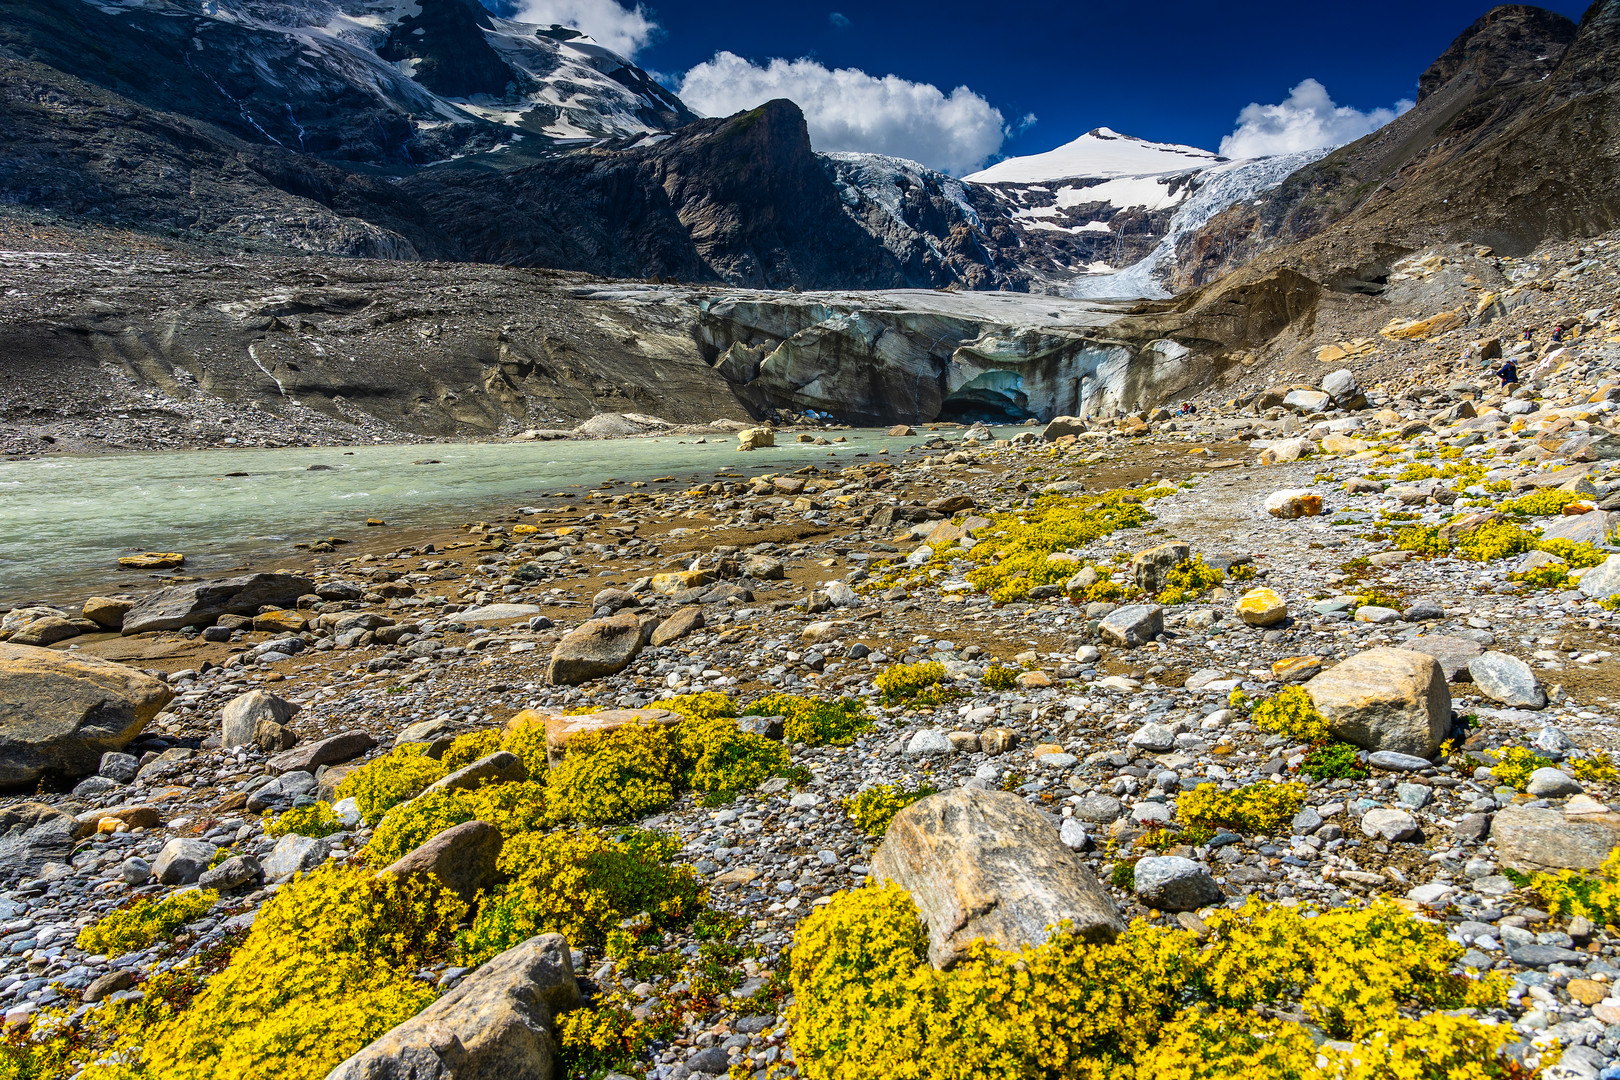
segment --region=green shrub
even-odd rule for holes
[[[1329,741],[1316,744],[1308,750],[1300,767],[1301,772],[1316,780],[1348,779],[1353,780],[1365,779],[1369,774],[1360,763],[1356,747],[1346,743]]]
[[[1200,555],[1194,557],[1172,569],[1167,576],[1165,587],[1156,598],[1159,604],[1167,606],[1191,602],[1222,583],[1224,576],[1222,571],[1208,565]]]
[[[428,745],[412,743],[396,747],[388,754],[363,765],[344,776],[335,793],[338,801],[351,797],[355,799],[361,815],[368,824],[375,826],[390,808],[419,794],[449,772],[442,763],[426,756]]]
[[[1254,703],[1250,713],[1251,719],[1261,730],[1283,735],[1298,742],[1312,743],[1322,741],[1331,736],[1326,720],[1314,706],[1307,691],[1303,687],[1291,686],[1284,688],[1274,695]]]
[[[872,724],[861,699],[847,697],[831,700],[781,693],[757,699],[747,709],[744,715],[763,716],[782,716],[784,723],[784,740],[787,744],[814,747],[826,745],[849,745],[861,733],[871,728]]]
[[[1573,502],[1583,501],[1586,497],[1574,492],[1555,489],[1542,489],[1527,493],[1516,499],[1502,503],[1498,508],[1503,512],[1523,516],[1542,516],[1559,515],[1565,506]]]
[[[1490,769],[1496,780],[1519,791],[1525,791],[1532,773],[1538,769],[1553,766],[1553,762],[1524,747],[1509,747],[1494,753],[1498,763]]]
[[[1146,500],[1169,495],[1176,489],[1160,485],[1131,491],[1117,490],[1074,498],[1043,496],[1034,509],[1015,514],[993,515],[985,534],[995,538],[982,542],[972,553],[972,557],[992,560],[966,573],[968,582],[1000,603],[1023,599],[1036,585],[1063,584],[1078,570],[1072,562],[1048,560],[1048,555],[1083,546],[1121,529],[1139,527],[1153,519],[1142,504]]]
[[[844,801],[843,805],[853,822],[871,837],[884,835],[896,814],[906,807],[937,792],[937,788],[925,784],[911,789],[887,784],[880,784],[862,790],[856,795]]]
[[[1584,917],[1599,925],[1620,923],[1620,848],[1616,848],[1605,860],[1595,875],[1565,869],[1555,875],[1540,873],[1531,875],[1530,886],[1540,897],[1549,914],[1560,919]]]
[[[448,772],[456,771],[502,749],[502,738],[500,733],[492,729],[466,733],[456,737],[442,755],[440,760]]]
[[[1021,673],[1020,669],[1004,665],[998,662],[990,665],[981,679],[981,685],[986,690],[998,692],[1009,690],[1015,686],[1017,678]]]
[[[634,829],[616,837],[589,830],[567,830],[546,835],[526,834],[506,843],[499,858],[499,869],[512,880],[483,903],[471,928],[463,933],[459,943],[463,962],[472,967],[540,932],[564,933],[573,947],[601,946],[625,919],[644,914],[651,928],[673,927],[691,920],[704,906],[706,893],[691,867],[670,864],[683,847],[679,838]]]
[[[383,817],[365,850],[367,861],[378,869],[388,865],[446,829],[474,820],[486,821],[497,826],[506,839],[543,828],[547,817],[545,785],[530,781],[489,785],[472,790],[434,791],[392,808]]]
[[[912,702],[937,704],[941,700],[940,687],[949,677],[943,664],[936,661],[923,661],[918,663],[892,665],[878,674],[875,683],[885,702],[890,704]]]
[[[1192,792],[1182,793],[1177,800],[1177,816],[1188,827],[1211,829],[1225,827],[1236,832],[1262,834],[1275,832],[1298,812],[1304,803],[1305,787],[1299,782],[1278,784],[1259,782],[1233,790],[1224,790],[1214,783],[1199,784]]]
[[[1571,585],[1566,566],[1554,564],[1546,564],[1527,571],[1519,572],[1509,575],[1510,580],[1522,583],[1532,589],[1563,589]]]
[[[763,781],[789,767],[789,754],[785,747],[764,736],[740,730],[734,717],[686,718],[675,728],[674,741],[681,768],[682,785],[709,795],[708,804],[715,805],[756,787]]]
[[[289,1080],[321,1080],[333,1067],[435,999],[433,986],[414,977],[418,968],[444,952],[467,905],[429,879],[378,877],[369,868],[328,864],[284,887],[262,908],[245,942],[184,1011],[140,1034],[125,1051],[137,1062],[126,1075],[161,1076],[166,1080],[253,1080],[272,1076]]]
[[[1488,522],[1465,535],[1457,544],[1457,553],[1462,558],[1479,562],[1485,562],[1521,554],[1532,549],[1539,539],[1540,530],[1529,530],[1504,522]]]
[[[501,748],[517,756],[523,763],[531,780],[540,781],[546,776],[549,768],[549,756],[544,719],[536,713],[526,710],[509,719],[503,733]]]
[[[344,831],[346,827],[341,819],[326,802],[318,802],[310,806],[292,808],[264,825],[264,835],[271,837],[293,834],[318,838]]]
[[[790,1043],[804,1080],[842,1080],[849,1077],[1092,1080],[1213,1077],[1261,1080],[1482,1080],[1511,1075],[1495,1053],[1511,1033],[1469,1018],[1438,1015],[1435,1010],[1500,1006],[1506,999],[1505,979],[1477,980],[1451,971],[1464,947],[1448,940],[1443,926],[1425,924],[1388,903],[1315,915],[1251,901],[1238,911],[1218,910],[1205,918],[1213,931],[1205,944],[1186,931],[1139,922],[1112,943],[1090,943],[1059,931],[1039,946],[1007,953],[980,941],[947,972],[929,964],[927,934],[908,894],[891,884],[843,893],[800,923],[791,956]],[[1319,1043],[1312,1030],[1356,1044],[1347,1052]],[[1303,1017],[1303,1023],[1255,1015],[1261,1007]]]
[[[627,725],[609,731],[580,733],[570,741],[563,761],[551,770],[547,783],[551,819],[558,821],[568,820],[591,825],[631,821],[667,808],[675,799],[677,772],[672,736],[664,726],[655,725]]]
[[[187,889],[157,900],[141,899],[130,907],[112,912],[78,933],[75,944],[84,951],[114,957],[145,948],[160,939],[169,940],[179,928],[205,915],[219,899],[218,891]]]

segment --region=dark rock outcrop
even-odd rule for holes
[[[223,580],[174,586],[142,598],[125,616],[122,632],[126,635],[163,630],[176,630],[188,626],[205,627],[211,625],[223,614],[252,615],[262,607],[286,608],[295,606],[299,597],[314,593],[314,581],[289,574],[260,573]]]

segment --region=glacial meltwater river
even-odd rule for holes
[[[892,438],[877,430],[842,430],[848,441],[827,446],[797,443],[793,432],[779,433],[779,446],[738,454],[734,435],[721,431],[697,445],[696,436],[553,442],[181,451],[35,459],[0,463],[0,602],[82,598],[95,592],[150,584],[139,572],[118,573],[117,558],[134,551],[172,551],[187,554],[186,573],[201,576],[219,574],[252,559],[255,566],[273,567],[294,543],[338,535],[357,539],[369,517],[397,526],[443,526],[543,502],[555,492],[575,493],[609,479],[627,482],[671,475],[685,481],[727,472],[752,476],[888,450],[896,454],[929,437]]]

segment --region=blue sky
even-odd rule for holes
[[[1219,149],[1250,103],[1279,108],[1255,114],[1240,149],[1286,149],[1274,140],[1355,137],[1393,115],[1402,100],[1415,97],[1417,75],[1490,3],[1437,0],[1367,8],[1266,1],[1219,4],[1165,0],[994,3],[908,0],[866,5],[747,0],[654,0],[639,7],[610,0],[504,0],[524,16],[579,24],[679,90],[700,110],[717,114],[759,103],[750,98],[782,93],[806,105],[819,149],[856,149],[906,154],[958,173],[997,156],[1042,152],[1101,125],[1148,139]],[[1587,3],[1555,0],[1542,5],[1578,20]],[[1294,126],[1302,109],[1317,126],[1303,133]],[[1321,85],[1289,98],[1308,79]]]

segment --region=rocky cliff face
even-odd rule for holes
[[[1421,226],[1446,222],[1484,242],[1505,241],[1519,249],[1548,235],[1542,226],[1523,219],[1546,217],[1527,206],[1502,206],[1479,217],[1461,214],[1445,199],[1472,194],[1456,180],[1474,162],[1496,161],[1496,174],[1477,195],[1479,205],[1510,197],[1509,171],[1544,172],[1556,163],[1529,149],[1522,138],[1557,122],[1548,114],[1553,84],[1560,82],[1585,96],[1603,96],[1602,78],[1575,88],[1563,59],[1579,36],[1592,59],[1571,65],[1595,72],[1604,65],[1597,27],[1580,30],[1561,15],[1525,5],[1505,5],[1493,9],[1465,30],[1420,78],[1418,105],[1386,127],[1303,168],[1259,199],[1237,203],[1179,242],[1172,284],[1181,289],[1212,281],[1269,251],[1323,234],[1331,226],[1372,214],[1383,204],[1398,204],[1408,227],[1382,237],[1384,243],[1400,245],[1405,236],[1432,235]],[[1377,291],[1385,260],[1373,243],[1363,243],[1361,257],[1330,269],[1337,287]],[[1585,137],[1559,151],[1559,155],[1580,154],[1583,166],[1600,144]],[[1593,12],[1613,5],[1598,3]]]

